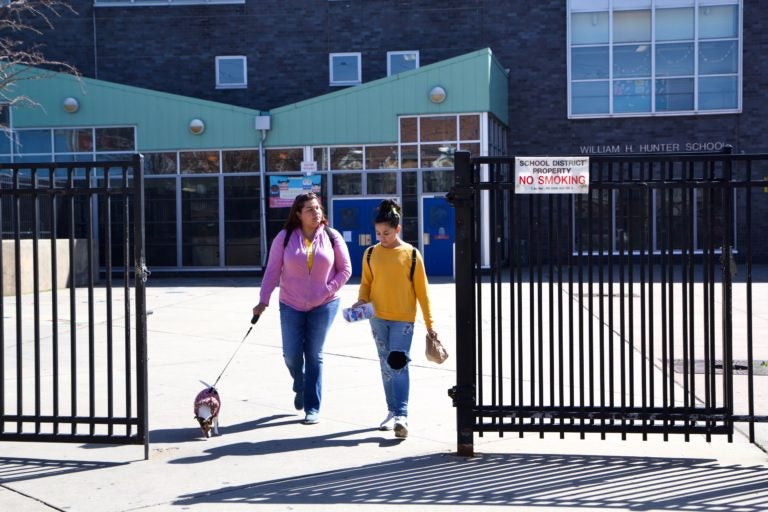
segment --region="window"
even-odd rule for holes
[[[219,173],[219,168],[220,156],[218,151],[183,151],[179,152],[180,162],[180,170],[182,174],[204,174]]]
[[[145,153],[144,166],[145,175],[168,174],[177,174],[177,153],[173,152],[161,152],[159,153]]]
[[[145,243],[147,255],[157,267],[217,267],[230,266],[251,267],[260,265],[261,255],[259,226],[261,181],[258,174],[260,167],[258,148],[234,150],[179,151],[149,152],[144,154],[145,183],[146,237]]]
[[[224,207],[225,257],[225,266],[258,266],[261,262],[260,233],[258,220],[260,216],[260,181],[259,176],[227,176],[224,181],[223,203]]]
[[[741,108],[741,0],[630,0],[619,2],[604,0],[569,0],[569,118],[594,117],[739,112]]]
[[[330,160],[331,170],[363,170],[363,151],[361,147],[332,147],[330,150]]]
[[[335,86],[353,85],[362,83],[361,66],[361,54],[359,53],[334,53],[329,55],[329,65],[330,85]]]
[[[393,51],[387,53],[387,76],[389,76],[419,68],[419,51]]]
[[[130,158],[136,147],[136,133],[134,127],[104,127],[94,128],[85,128],[28,129],[9,131],[0,131],[0,161],[28,162],[47,161],[86,161],[115,159],[122,160]]]
[[[691,247],[694,251],[721,250],[716,240],[721,239],[726,220],[722,213],[723,209],[722,196],[702,190],[684,190],[680,187],[663,191],[619,190],[602,190],[588,195],[575,194],[573,201],[575,220],[573,234],[574,254],[605,253],[621,252],[639,254],[645,252],[658,253],[664,251],[679,252]],[[649,219],[646,214],[650,209],[653,213]]]
[[[154,266],[166,266],[173,267],[177,266],[177,246],[178,240],[177,231],[176,180],[172,178],[150,179],[144,181],[146,218],[145,225],[145,240],[146,260]]]
[[[247,88],[247,58],[243,56],[218,56],[216,59],[216,88],[220,89],[233,88]]]
[[[94,7],[108,7],[149,6],[172,6],[222,4],[244,4],[246,0],[94,0]]]
[[[114,152],[125,151],[129,152],[134,150],[135,146],[135,136],[134,129],[130,127],[114,127],[110,128],[95,128],[95,147],[97,152]]]
[[[266,150],[266,160],[267,172],[297,172],[301,170],[301,163],[303,160],[303,148],[277,148]]]
[[[219,198],[220,181],[215,177],[190,177],[181,179],[181,227],[182,265],[195,267],[212,266],[219,266],[220,259],[219,244],[220,235],[219,226],[220,211]]]
[[[390,145],[388,146],[367,146],[365,149],[365,169],[395,169],[399,168],[397,145]]]
[[[238,150],[234,151],[222,151],[223,168],[223,172],[228,173],[257,173],[260,169],[260,159],[258,150]]]
[[[400,116],[400,164],[401,168],[413,168],[418,167],[426,170],[449,169],[454,168],[454,153],[458,150],[469,150],[474,155],[480,155],[480,114],[463,114],[461,115],[423,116],[413,117]]]

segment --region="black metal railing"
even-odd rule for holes
[[[755,442],[754,422],[766,421],[765,411],[756,411],[754,383],[764,372],[753,342],[754,318],[751,312],[756,270],[768,278],[760,263],[768,262],[768,243],[754,217],[768,208],[762,193],[768,170],[768,155],[688,155],[592,157],[589,162],[590,186],[584,193],[560,194],[516,193],[514,157],[470,157],[465,151],[456,154],[455,186],[450,195],[456,210],[457,386],[450,391],[457,407],[458,452],[472,453],[473,432],[536,432],[620,434],[695,434],[732,436],[735,422],[747,422],[751,441]]]
[[[148,456],[145,280],[142,157],[136,154],[130,161],[0,164],[0,224],[2,230],[0,322],[0,441],[51,441],[144,444]]]

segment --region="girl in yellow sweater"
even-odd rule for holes
[[[409,375],[410,350],[418,301],[429,335],[438,336],[432,328],[432,317],[428,295],[428,283],[422,256],[416,248],[400,239],[401,223],[401,208],[395,201],[387,199],[381,202],[374,222],[378,243],[366,250],[363,257],[361,283],[357,301],[353,307],[369,302],[373,305],[374,315],[370,322],[380,361],[381,373],[389,415],[380,424],[380,430],[394,430],[396,438],[405,438],[408,434],[407,414],[410,382]]]

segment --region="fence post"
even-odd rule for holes
[[[454,154],[455,160],[454,185],[449,197],[455,209],[455,221],[456,245],[455,249],[456,267],[455,289],[456,299],[456,365],[457,371],[456,386],[449,391],[457,411],[457,453],[462,456],[474,456],[473,435],[474,431],[475,385],[475,304],[473,246],[475,233],[474,204],[475,192],[473,188],[474,177],[469,152],[459,151]]]
[[[733,160],[729,155],[724,162],[722,195],[724,216],[723,223],[723,234],[721,256],[721,266],[723,278],[722,293],[722,319],[723,353],[724,404],[729,416],[734,415],[733,376],[733,334],[732,317],[733,313],[732,302],[733,278],[736,273],[736,265],[733,255],[734,240],[733,233],[733,202],[734,192],[733,167]],[[730,417],[727,424],[729,430],[728,439],[732,443],[733,435],[733,422]],[[733,150],[732,146],[727,146],[723,149],[726,154],[731,155]],[[753,363],[750,359],[747,363],[751,369]]]
[[[137,385],[139,424],[139,437],[143,440],[145,460],[149,460],[148,388],[147,320],[146,305],[146,283],[149,273],[146,266],[145,257],[145,246],[144,183],[143,154],[134,154],[133,160],[134,212],[134,253],[135,275],[135,297],[136,309],[135,313],[136,331]]]

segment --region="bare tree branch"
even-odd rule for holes
[[[0,6],[0,103],[15,105],[24,104],[34,106],[39,105],[31,98],[16,94],[14,85],[20,81],[46,78],[57,72],[62,72],[74,75],[79,79],[80,75],[75,67],[63,61],[51,60],[46,57],[40,44],[31,44],[25,40],[25,34],[43,35],[44,31],[54,29],[53,18],[60,18],[64,12],[76,13],[64,0],[5,0]]]

